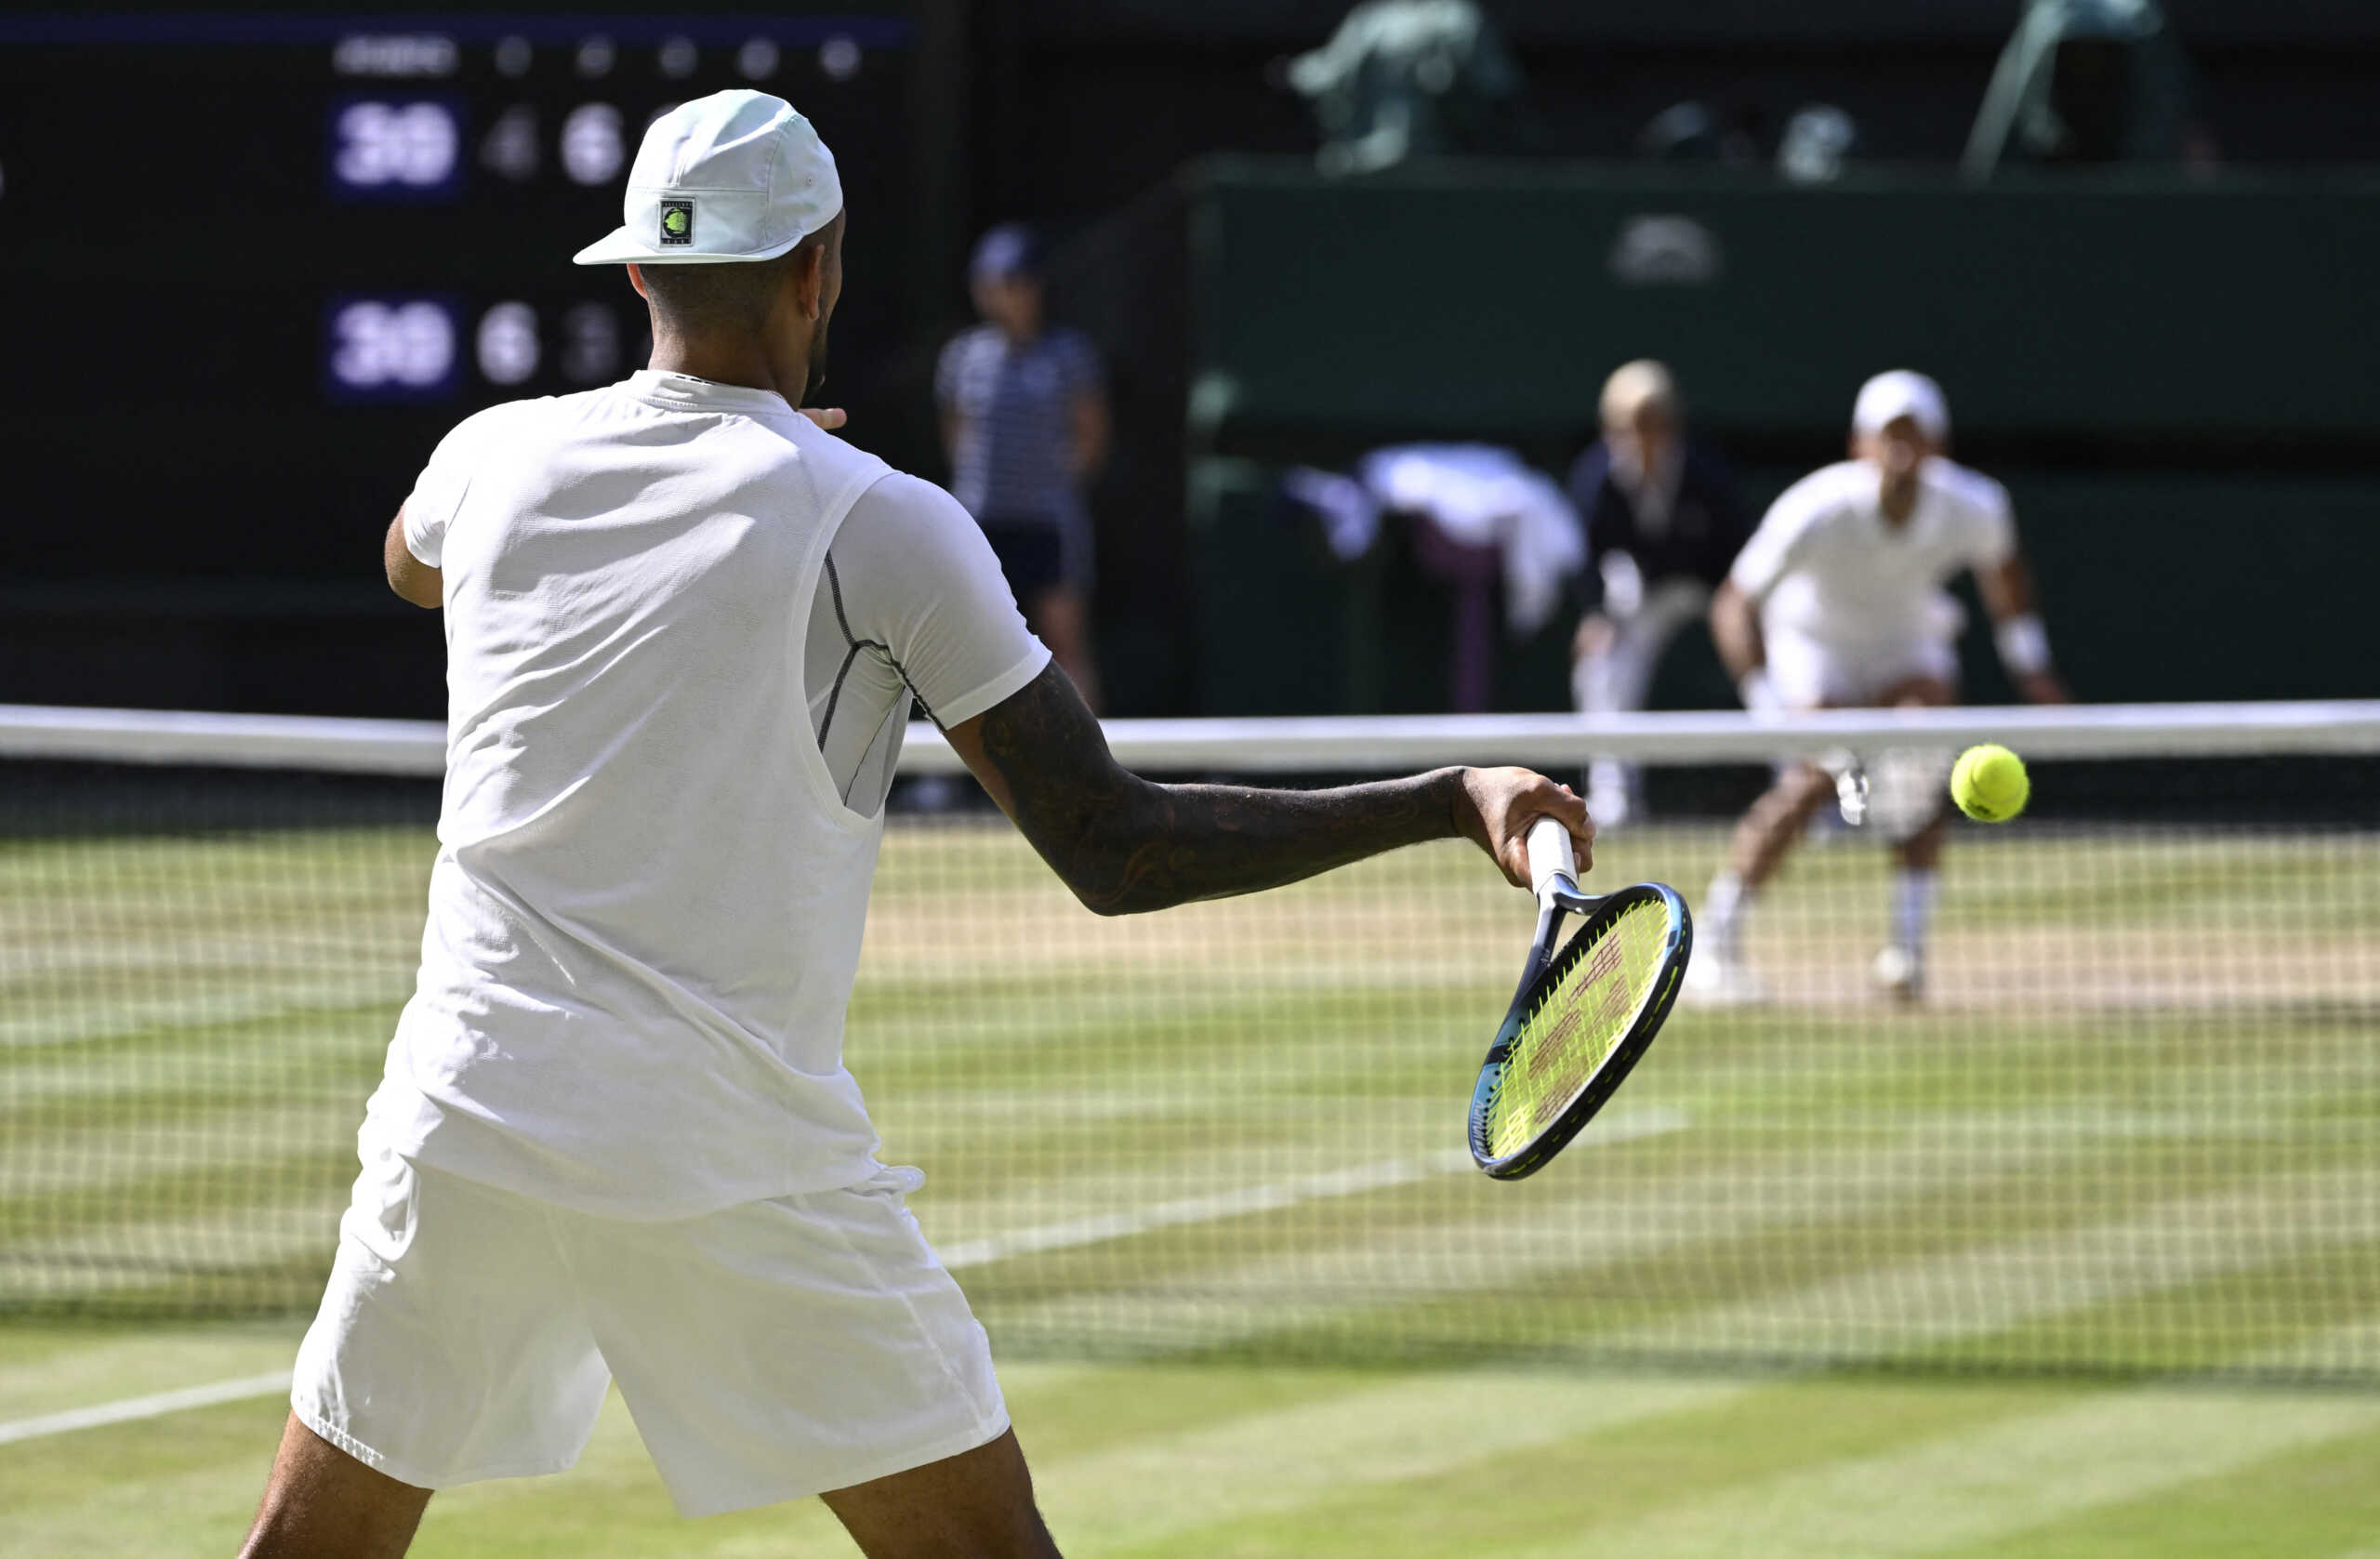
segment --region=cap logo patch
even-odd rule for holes
[[[665,246],[683,246],[692,244],[694,233],[694,202],[690,200],[665,200],[660,201],[658,243]]]

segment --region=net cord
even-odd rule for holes
[[[1555,769],[1604,756],[1659,763],[1766,763],[1781,756],[2000,742],[2032,759],[2380,753],[2380,700],[1836,710],[1767,719],[1736,711],[1661,712],[1588,718],[1574,714],[1288,717],[1107,720],[1104,725],[1117,759],[1132,769],[1160,773],[1227,772],[1239,774],[1415,770],[1457,763],[1518,763]],[[443,722],[0,705],[0,759],[293,769],[434,777],[444,770],[445,734]],[[911,723],[899,767],[909,775],[960,773],[964,764],[932,724]]]

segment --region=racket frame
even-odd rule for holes
[[[1593,897],[1580,892],[1573,870],[1540,858],[1554,853],[1531,839],[1540,914],[1517,991],[1479,1070],[1469,1114],[1468,1137],[1474,1162],[1491,1178],[1518,1181],[1550,1162],[1598,1112],[1640,1059],[1673,1007],[1692,947],[1692,919],[1682,898],[1667,884],[1646,882]],[[1668,939],[1654,976],[1656,990],[1633,1019],[1628,1029],[1553,1123],[1514,1152],[1499,1157],[1488,1146],[1488,1108],[1496,1097],[1521,1026],[1544,992],[1547,973],[1600,934],[1623,913],[1650,902],[1663,905],[1669,919]],[[1585,918],[1557,958],[1554,948],[1564,918],[1572,913]],[[1563,833],[1559,856],[1569,856],[1567,832]]]

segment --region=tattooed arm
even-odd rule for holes
[[[1275,887],[1408,844],[1461,835],[1480,845],[1517,885],[1528,882],[1524,833],[1537,816],[1553,815],[1571,827],[1582,871],[1590,862],[1593,832],[1582,803],[1567,788],[1526,770],[1448,768],[1400,780],[1320,790],[1278,790],[1208,785],[1158,785],[1131,774],[1114,760],[1102,731],[1062,670],[1053,664],[1012,697],[947,733],[953,746],[1043,858],[1088,907],[1103,915],[1126,914]]]

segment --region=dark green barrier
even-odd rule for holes
[[[2094,178],[1973,191],[1937,178],[1818,189],[1539,165],[1470,165],[1357,181],[1326,181],[1301,165],[1230,161],[1204,165],[1193,181],[1197,383],[1193,425],[1223,443],[1285,427],[1523,439],[1582,427],[1608,367],[1634,354],[1659,355],[1675,365],[1706,425],[1771,434],[1840,429],[1859,380],[1885,365],[1917,365],[1943,379],[1963,434],[2372,438],[2380,389],[2380,179],[2364,177],[2215,183]]]
[[[1760,182],[1522,165],[1450,167],[1358,182],[1327,182],[1298,165],[1207,164],[1190,182],[1194,290],[1191,533],[1198,586],[1199,704],[1214,713],[1444,707],[1447,601],[1394,548],[1351,570],[1284,515],[1272,489],[1280,462],[1342,463],[1368,443],[1415,437],[1490,439],[1552,460],[1589,421],[1603,376],[1626,356],[1659,355],[1677,366],[1699,427],[1758,462],[1747,488],[1755,504],[1840,451],[1851,397],[1864,376],[1892,364],[1922,367],[1944,380],[1963,449],[2013,489],[2061,662],[2084,698],[2189,700],[2380,694],[2365,598],[2380,561],[2380,178],[2198,184],[2093,178],[1974,191],[1938,180],[1803,191]],[[1496,699],[1505,708],[1557,707],[1566,700],[1562,632],[1503,646]],[[1730,697],[1707,644],[1691,635],[1656,686],[1656,703],[1702,706]],[[2007,695],[1979,623],[1966,644],[1971,697]]]

